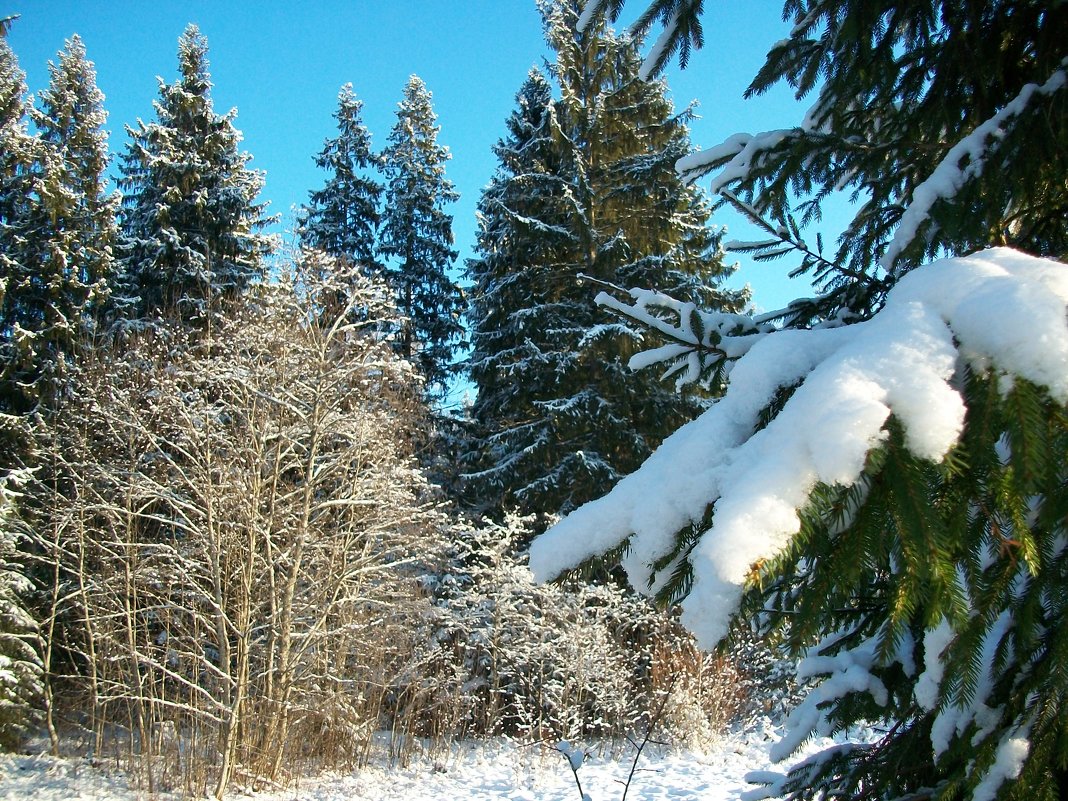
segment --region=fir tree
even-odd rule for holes
[[[67,303],[72,320],[79,312],[91,318],[99,317],[115,278],[116,265],[113,253],[118,235],[116,219],[119,196],[107,192],[106,171],[109,159],[103,93],[97,88],[94,65],[86,59],[85,47],[76,34],[66,44],[57,64],[50,64],[51,84],[40,96],[41,109],[33,112],[35,125],[56,164],[54,183],[48,191],[50,231],[54,246],[62,250],[68,276]]]
[[[817,303],[800,303],[788,317],[803,322],[837,313],[863,316],[876,308],[896,277],[940,254],[966,252],[989,244],[1006,245],[1041,256],[1068,256],[1068,190],[1062,177],[1068,169],[1068,93],[1061,88],[1068,8],[1035,0],[1023,2],[863,2],[856,0],[817,3],[789,0],[783,14],[796,22],[789,36],[775,45],[745,94],[754,97],[782,80],[794,88],[799,99],[814,92],[818,95],[803,123],[791,129],[737,136],[682,165],[691,179],[731,164],[745,169],[723,170],[711,186],[753,218],[770,217],[769,238],[750,249],[769,259],[793,252],[802,256],[798,271],[811,273],[823,292]],[[661,67],[673,49],[700,45],[700,5],[678,0],[655,0],[637,25],[669,22],[648,67]],[[798,228],[819,220],[825,199],[846,190],[859,209],[830,255],[804,247]],[[618,12],[623,0],[595,0],[588,11],[593,18],[605,6]]]
[[[502,165],[480,202],[479,256],[467,265],[473,281],[471,376],[479,391],[472,413],[483,434],[470,458],[473,496],[491,508],[517,506],[526,513],[551,514],[567,511],[596,496],[643,461],[665,435],[691,417],[698,407],[625,368],[634,343],[620,345],[619,327],[605,326],[588,333],[601,318],[592,300],[592,286],[579,276],[610,283],[669,284],[677,291],[734,310],[743,300],[713,286],[725,272],[719,253],[717,232],[707,226],[709,211],[699,192],[683,186],[672,164],[689,149],[685,114],[673,113],[662,84],[635,81],[639,60],[632,44],[600,27],[575,33],[576,11],[566,3],[545,6],[548,37],[558,56],[552,71],[562,95],[554,102],[547,79],[533,72],[516,98],[519,106],[508,122],[509,135],[495,148]]]
[[[210,92],[206,38],[191,24],[179,39],[179,79],[170,86],[160,81],[160,98],[155,104],[157,121],[127,129],[131,139],[122,159],[124,263],[129,293],[136,298],[136,315],[143,317],[163,312],[189,321],[200,316],[216,301],[239,294],[264,273],[263,259],[271,250],[271,239],[260,231],[268,221],[264,216],[265,204],[255,202],[264,182],[262,174],[247,168],[251,157],[237,149],[242,135],[233,125],[236,109],[223,116],[214,113]]]
[[[35,301],[42,295],[32,270],[39,264],[33,257],[33,223],[39,203],[36,192],[40,185],[38,160],[43,152],[40,140],[27,133],[24,76],[6,39],[6,29],[12,18],[0,21],[0,536],[0,746],[15,747],[30,728],[41,693],[41,662],[34,646],[36,624],[26,610],[25,599],[32,588],[18,552],[27,530],[19,507],[20,489],[31,477],[31,471],[17,468],[30,461],[30,447],[20,416],[31,413],[37,407],[41,372],[38,335],[42,333]]]
[[[380,159],[371,151],[371,137],[361,118],[362,103],[353,92],[351,84],[345,84],[338,94],[338,110],[334,113],[338,129],[337,137],[325,141],[323,148],[315,158],[316,165],[329,174],[324,187],[310,193],[310,203],[302,210],[299,233],[303,246],[320,250],[336,258],[343,258],[359,266],[367,274],[376,274],[382,269],[376,262],[375,236],[380,219],[379,207],[383,186],[368,175],[368,171],[380,169]]]
[[[0,745],[6,749],[17,747],[25,736],[31,733],[42,695],[42,663],[36,649],[37,625],[27,608],[26,599],[32,591],[32,584],[26,576],[24,561],[19,551],[26,534],[25,527],[19,516],[18,504],[21,486],[30,479],[29,471],[11,471],[0,475],[0,663],[4,667],[0,672]]]
[[[467,262],[467,272],[473,281],[467,314],[470,320],[472,352],[467,363],[469,375],[478,392],[471,411],[472,422],[481,430],[473,446],[485,450],[471,454],[473,468],[490,468],[504,452],[496,441],[507,419],[520,416],[520,403],[534,363],[539,360],[541,349],[534,338],[538,329],[535,319],[528,320],[541,306],[537,298],[546,294],[551,283],[552,268],[574,249],[574,236],[562,223],[571,204],[569,186],[554,139],[560,135],[549,82],[541,72],[533,68],[516,97],[518,107],[505,122],[508,133],[493,149],[501,164],[479,201],[477,217],[479,225],[478,256]],[[500,484],[491,480],[488,487],[480,486],[491,474],[474,477],[474,494],[487,500],[497,494]]]
[[[389,143],[382,156],[388,180],[379,252],[391,260],[388,276],[396,294],[398,308],[405,320],[397,337],[400,355],[417,363],[426,379],[429,396],[443,396],[452,367],[453,357],[464,330],[460,319],[463,296],[447,272],[459,254],[453,249],[452,218],[443,207],[459,198],[452,184],[445,176],[445,163],[450,157],[448,149],[436,142],[439,131],[430,93],[419,77],[412,74],[404,90],[404,98],[397,108],[397,121],[390,134]]]
[[[78,37],[71,39],[56,64],[50,64],[51,84],[41,95],[41,109],[30,109],[38,134],[31,136],[26,132],[21,103],[21,79],[9,50],[2,58],[11,65],[5,85],[4,248],[4,348],[6,409],[25,414],[59,391],[86,326],[102,308],[114,270],[112,248],[115,238],[115,199],[105,195],[107,154],[103,97],[95,85],[95,74]]]
[[[40,153],[40,142],[27,131],[24,75],[5,37],[0,37],[0,312],[0,346],[2,350],[2,402],[0,410],[8,414],[22,414],[33,408],[32,379],[26,380],[27,374],[33,367],[33,335],[38,326],[36,319],[31,322],[27,296],[36,292],[34,272],[28,257],[31,210],[34,203],[35,165]]]
[[[795,24],[788,38],[775,45],[749,91],[756,94],[780,79],[819,96],[803,125],[785,131],[737,137],[680,165],[689,175],[721,169],[711,182],[774,237],[747,248],[765,259],[797,250],[826,290],[820,298],[745,322],[675,303],[671,324],[649,312],[672,303],[649,292],[605,301],[627,319],[673,333],[679,356],[714,371],[737,361],[725,399],[609,496],[581,510],[534,547],[531,564],[544,576],[579,563],[600,549],[621,547],[634,585],[684,606],[684,618],[709,644],[727,633],[726,615],[784,638],[800,654],[808,677],[825,676],[789,721],[792,730],[774,756],[788,758],[809,735],[876,719],[888,722],[878,741],[831,749],[806,760],[781,777],[763,776],[761,797],[848,799],[1058,799],[1068,794],[1067,550],[1068,420],[1066,289],[1063,263],[1019,252],[1065,258],[1068,136],[1068,8],[1043,2],[790,2],[784,12]],[[790,206],[800,198],[801,222],[814,217],[835,186],[852,186],[864,202],[831,259],[804,246]],[[697,46],[701,3],[656,0],[644,18],[668,23],[649,68],[684,41]],[[960,254],[1003,243],[1006,247],[923,265],[935,253]],[[590,3],[589,20],[618,1]],[[582,543],[583,534],[597,531],[598,544]],[[776,319],[794,330],[773,331]]]

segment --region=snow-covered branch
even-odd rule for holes
[[[762,337],[774,329],[768,324],[755,324],[750,317],[742,314],[700,311],[694,303],[681,301],[659,292],[643,289],[630,289],[627,294],[634,300],[631,304],[606,291],[599,293],[595,302],[624,318],[634,321],[668,339],[670,343],[640,351],[630,358],[629,365],[634,371],[657,364],[667,369],[666,377],[682,371],[676,382],[677,388],[698,382],[710,368],[716,368],[741,357]]]
[[[960,364],[996,369],[1045,387],[1057,402],[1068,402],[1068,274],[1060,263],[998,248],[963,258],[944,259],[908,274],[890,291],[884,309],[869,321],[831,330],[788,330],[761,337],[735,365],[727,394],[706,413],[671,436],[638,471],[623,479],[609,494],[578,509],[534,542],[530,566],[542,581],[629,540],[624,566],[635,588],[654,593],[664,578],[653,573],[652,565],[672,551],[677,531],[702,520],[710,503],[714,506],[714,523],[704,532],[689,557],[694,577],[692,590],[682,603],[684,621],[707,646],[723,637],[755,563],[778,555],[800,528],[798,513],[817,484],[849,486],[860,477],[868,453],[886,438],[886,423],[893,414],[904,428],[906,446],[917,457],[938,463],[959,439],[965,410],[956,382]],[[759,417],[781,388],[798,388],[767,426],[757,431]]]
[[[768,151],[773,150],[789,138],[797,135],[796,129],[781,129],[756,134],[736,133],[720,144],[708,150],[695,152],[679,159],[676,163],[676,170],[684,180],[691,181],[709,173],[717,167],[723,165],[711,182],[710,190],[714,195],[732,183],[746,178],[751,168],[760,162]]]
[[[951,200],[966,183],[978,177],[982,172],[985,164],[1004,138],[1013,118],[1022,114],[1036,94],[1048,95],[1065,88],[1068,83],[1068,57],[1043,85],[1027,83],[1015,98],[953,146],[927,179],[917,186],[913,192],[911,201],[900,218],[896,231],[880,261],[881,265],[890,272],[900,255],[916,237],[920,228],[928,219],[931,210],[938,200]]]

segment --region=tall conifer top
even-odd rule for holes
[[[381,168],[381,158],[372,152],[371,136],[362,120],[362,102],[357,98],[351,83],[345,83],[338,92],[338,106],[334,116],[337,122],[337,136],[326,140],[315,160],[316,165],[328,174],[323,188],[310,192],[309,205],[302,210],[298,228],[302,243],[309,247],[318,248],[333,256],[350,260],[368,274],[381,273],[381,266],[377,263],[375,238],[380,219],[379,205],[383,187],[374,176]]]
[[[415,360],[423,372],[430,396],[443,396],[451,370],[453,355],[464,333],[460,318],[463,296],[448,271],[459,254],[453,247],[452,217],[444,208],[459,198],[452,182],[445,177],[445,164],[451,157],[447,148],[436,141],[440,131],[429,90],[416,74],[407,81],[386,148],[382,155],[388,179],[385,209],[380,240],[380,253],[390,260],[389,279],[396,292],[399,309],[408,321],[398,335],[398,346],[403,357]]]
[[[124,246],[123,261],[131,295],[136,296],[136,313],[145,317],[161,312],[190,320],[199,318],[218,301],[239,294],[263,273],[263,259],[272,248],[272,239],[260,231],[267,223],[264,204],[256,200],[265,180],[262,174],[248,168],[251,156],[238,150],[241,136],[233,123],[237,110],[218,116],[213,109],[206,40],[195,25],[188,26],[178,41],[179,79],[171,85],[160,79],[160,97],[155,103],[157,121],[128,129],[131,140],[123,157],[121,187],[125,191],[123,220]]]

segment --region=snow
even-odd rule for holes
[[[463,798],[467,801],[573,801],[578,797],[574,778],[567,760],[574,763],[584,791],[594,801],[612,801],[621,798],[633,757],[630,747],[611,755],[597,744],[521,745],[497,741],[488,743],[465,743],[444,754],[416,756],[407,767],[391,766],[382,758],[359,770],[298,777],[288,789],[263,792],[235,790],[225,796],[232,801],[432,801]],[[660,801],[714,798],[723,801],[739,799],[752,788],[746,777],[776,779],[782,774],[770,772],[768,752],[781,735],[781,729],[765,718],[745,731],[731,733],[704,751],[674,751],[651,745],[644,750],[626,797],[635,801]],[[131,788],[123,774],[80,759],[0,754],[0,801],[30,799],[37,801],[132,801],[146,796]],[[814,741],[805,752],[815,753],[849,739],[842,737]],[[871,740],[875,733],[866,728],[852,733],[854,739]],[[567,753],[556,750],[566,745]]]
[[[993,801],[997,791],[1004,781],[1017,778],[1021,771],[1030,749],[1030,743],[1026,737],[1006,736],[999,744],[994,764],[984,775],[973,792],[972,801]]]
[[[648,81],[655,73],[658,67],[665,58],[665,51],[668,51],[677,32],[679,16],[682,9],[681,3],[672,13],[670,20],[666,22],[661,33],[645,58],[639,71],[639,80]]]
[[[826,737],[833,728],[826,715],[831,702],[852,693],[864,692],[870,694],[878,705],[885,706],[888,700],[888,692],[885,686],[871,671],[877,660],[877,638],[870,638],[854,648],[844,650],[832,656],[822,655],[820,646],[812,649],[811,653],[798,663],[797,677],[802,680],[821,675],[827,675],[790,714],[786,722],[786,734],[768,751],[772,761],[779,762],[794,754],[814,734]]]
[[[587,0],[583,6],[582,12],[576,25],[576,31],[580,34],[584,33],[602,7],[602,3],[597,0]]]
[[[718,194],[731,183],[744,178],[752,167],[762,156],[764,152],[775,148],[788,138],[796,135],[796,131],[788,129],[779,129],[758,134],[738,133],[733,135],[720,144],[708,150],[695,152],[679,159],[676,163],[676,171],[685,179],[695,177],[705,172],[715,163],[729,158],[730,160],[712,180],[709,191],[713,194]]]
[[[1002,612],[985,636],[978,656],[979,674],[974,692],[970,694],[969,703],[965,706],[950,704],[940,710],[933,723],[931,733],[932,749],[936,758],[948,749],[954,738],[964,733],[968,726],[974,723],[978,727],[972,739],[974,745],[992,732],[1000,720],[1000,711],[990,709],[985,702],[992,691],[995,678],[993,674],[996,652],[1012,623],[1011,613],[1007,610]]]
[[[912,242],[936,202],[942,199],[952,199],[967,182],[981,174],[986,159],[1004,136],[1006,126],[1011,118],[1022,114],[1035,93],[1050,94],[1068,86],[1067,59],[1043,85],[1027,83],[1013,100],[955,144],[927,178],[913,192],[911,201],[899,220],[894,236],[880,261],[885,269],[890,270],[903,250]]]
[[[924,651],[925,671],[918,677],[914,691],[915,699],[923,710],[932,711],[938,707],[940,690],[944,672],[943,654],[955,635],[954,630],[948,620],[942,618],[936,627],[926,630],[924,637]]]
[[[885,437],[884,426],[891,413],[903,424],[906,446],[918,457],[939,462],[956,442],[963,424],[964,405],[955,384],[960,364],[995,368],[1046,386],[1055,400],[1068,403],[1068,273],[1061,264],[1002,248],[935,262],[905,275],[888,295],[885,308],[869,321],[833,329],[789,330],[763,335],[734,365],[727,394],[700,417],[670,436],[639,470],[621,480],[609,494],[576,510],[533,542],[529,563],[538,580],[546,580],[629,539],[630,551],[622,563],[634,588],[653,593],[658,587],[650,565],[671,551],[677,531],[702,519],[709,503],[716,507],[712,527],[703,533],[690,557],[694,574],[693,589],[682,604],[684,622],[707,648],[723,637],[754,563],[778,555],[801,526],[797,512],[818,482],[850,486],[859,478],[867,453]],[[755,431],[759,414],[780,388],[800,384],[781,412],[762,431]]]
[[[134,801],[145,796],[129,786],[124,774],[83,759],[65,759],[45,755],[0,754],[0,801],[89,801]]]

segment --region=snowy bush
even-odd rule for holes
[[[590,736],[617,737],[656,727],[656,737],[679,745],[709,740],[738,708],[740,675],[731,661],[703,655],[680,625],[645,600],[613,584],[591,585],[576,580],[559,585],[537,585],[523,560],[515,554],[515,543],[530,537],[524,520],[511,516],[502,524],[464,531],[454,544],[452,571],[428,580],[436,601],[429,661],[438,683],[438,692],[456,707],[452,726],[461,734],[506,735],[524,739],[577,739]],[[662,720],[650,720],[665,695],[669,695]]]
[[[39,713],[42,692],[40,656],[37,651],[37,625],[27,610],[24,599],[31,589],[23,561],[18,554],[18,545],[25,537],[18,515],[17,505],[20,494],[18,488],[29,478],[25,472],[13,471],[0,478],[0,747],[14,748],[30,730]]]
[[[381,333],[393,312],[384,288],[337,264],[310,254],[276,284],[261,288],[202,333],[160,324],[111,351],[99,350],[83,371],[70,403],[41,441],[60,443],[52,454],[64,478],[51,498],[53,526],[39,535],[39,551],[58,564],[53,618],[66,633],[49,665],[82,692],[96,750],[106,745],[104,734],[126,726],[148,789],[178,778],[189,790],[221,792],[238,772],[276,778],[303,760],[332,761],[358,758],[383,715],[392,678],[408,661],[414,624],[429,608],[418,592],[417,575],[433,567],[444,523],[432,488],[418,471],[411,445],[420,423],[419,388],[407,363],[397,358]],[[175,735],[165,741],[157,735],[161,726]]]

